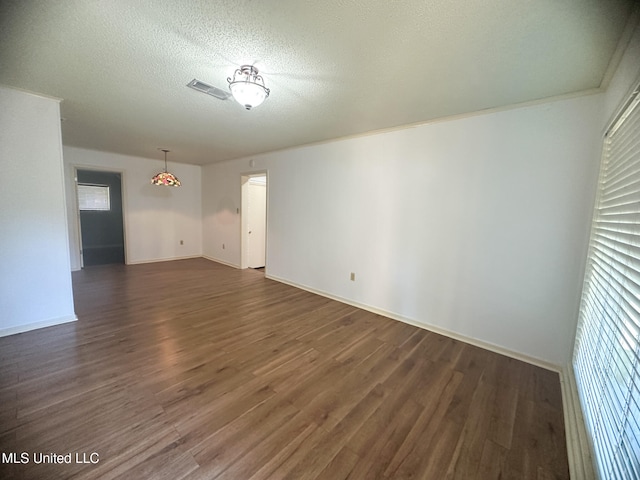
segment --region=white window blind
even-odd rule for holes
[[[110,190],[109,186],[103,185],[78,184],[77,188],[78,198],[79,210],[84,211],[110,211]]]
[[[640,97],[637,88],[627,105],[606,134],[584,286],[574,353],[573,364],[587,429],[592,443],[597,470],[601,479],[640,479],[640,188]]]

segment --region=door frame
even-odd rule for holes
[[[247,227],[248,223],[248,188],[250,177],[266,177],[266,182],[265,193],[266,197],[265,230],[265,272],[267,271],[268,265],[268,234],[269,202],[269,179],[268,170],[259,170],[240,174],[240,186],[241,190],[240,209],[240,268],[244,269],[248,268],[248,260],[246,250],[248,239]]]
[[[84,267],[84,262],[82,238],[82,228],[80,214],[78,195],[78,170],[86,170],[98,172],[113,173],[120,174],[121,192],[122,217],[123,227],[124,257],[124,264],[127,265],[127,227],[126,214],[127,210],[125,190],[125,173],[123,170],[113,169],[97,166],[85,166],[77,164],[73,166],[73,173],[74,185],[73,192],[75,199],[75,220],[77,227],[77,237],[79,253],[80,267],[82,270]]]

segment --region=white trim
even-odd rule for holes
[[[588,434],[585,423],[580,395],[578,391],[573,364],[569,363],[561,370],[561,382],[568,460],[571,478],[590,480],[600,479],[600,474],[593,451],[595,451],[592,437]],[[636,78],[619,106],[612,114],[604,129],[597,192],[594,202],[590,233],[589,238],[592,239],[598,218],[598,207],[602,193],[602,178],[605,174],[604,163],[607,152],[607,140],[615,134],[625,113],[638,100],[640,92],[640,79]],[[588,268],[592,254],[593,245],[590,240],[590,246],[585,265],[585,270],[582,290],[584,290],[589,275]],[[635,23],[639,22],[640,7],[636,7],[634,13]],[[584,297],[579,304],[581,308]],[[580,320],[576,328],[580,328]],[[574,352],[576,343],[574,338]],[[578,333],[576,329],[576,339]]]
[[[201,166],[216,165],[222,165],[245,159],[253,160],[268,155],[322,145],[335,143],[357,138],[379,135],[399,131],[417,128],[426,125],[436,124],[502,112],[548,104],[586,96],[596,95],[604,93],[605,89],[598,87],[580,91],[507,105],[487,108],[475,111],[430,119],[402,125],[374,130],[308,143],[261,152],[251,155],[240,157],[235,157],[219,161],[201,165]]]
[[[517,352],[513,351],[497,345],[476,339],[448,330],[388,311],[364,304],[326,292],[280,278],[276,276],[265,274],[265,277],[297,288],[353,306],[364,310],[426,330],[439,334],[503,355],[549,370],[561,373],[561,366]]]
[[[227,266],[237,269],[241,269],[239,265],[227,262],[226,261],[205,255],[203,255],[202,258]]]
[[[67,316],[59,317],[43,321],[20,325],[3,329],[0,329],[0,337],[8,336],[17,334],[33,330],[49,327],[71,322],[77,321],[78,319],[76,315]]]
[[[591,453],[589,438],[587,434],[576,384],[574,373],[571,364],[564,367],[560,372],[560,378],[562,393],[567,451],[570,474],[570,478],[581,480],[594,480],[598,478],[595,470]]]
[[[625,95],[625,99],[619,108],[615,110],[604,131],[603,140],[605,140],[609,137],[613,136],[622,123],[633,109],[637,107],[637,104],[640,98],[640,77],[635,79],[635,80],[629,90]]]
[[[37,97],[57,101],[55,102],[61,103],[64,99],[57,97],[48,95],[21,88],[19,87],[11,86],[4,84],[0,84],[1,89],[18,91],[25,94]]]
[[[145,264],[152,263],[165,262],[179,260],[183,260],[197,258],[201,258],[201,255],[192,255],[190,256],[170,257],[144,260],[140,260],[127,263],[125,265],[130,265]]]

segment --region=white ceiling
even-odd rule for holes
[[[601,87],[632,10],[633,0],[318,0],[0,0],[0,83],[61,98],[63,143],[67,145],[161,159],[160,147],[170,149],[169,162],[204,164],[320,141]],[[192,78],[226,89],[226,79],[241,64],[256,64],[272,94],[260,107],[248,112],[232,100],[222,101],[185,87]]]

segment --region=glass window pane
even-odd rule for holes
[[[640,250],[640,108],[636,108],[640,99],[640,87],[623,115],[624,121],[618,121],[605,139],[598,193],[592,228],[592,232],[574,351],[573,365],[587,430],[591,438],[600,476],[604,479],[638,479],[640,472],[640,389]]]
[[[110,197],[109,186],[101,185],[78,184],[78,197],[79,209],[82,211],[110,211]]]

